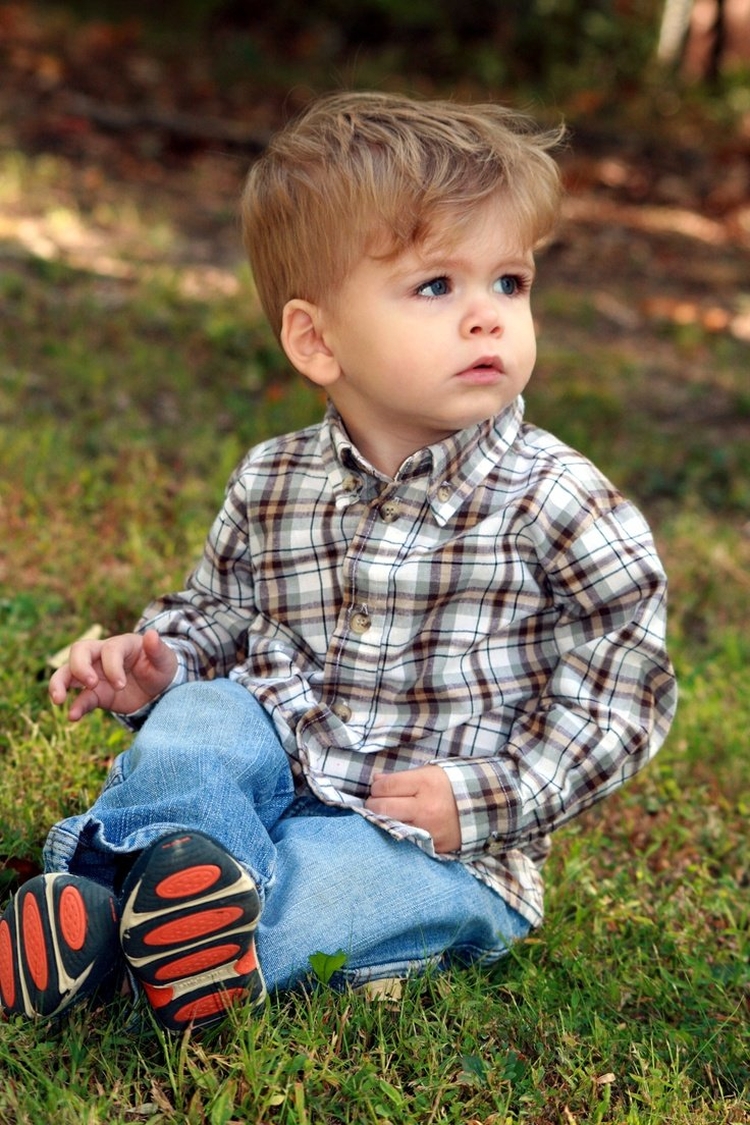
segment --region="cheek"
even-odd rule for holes
[[[424,361],[425,352],[429,352],[434,346],[434,340],[427,336],[401,330],[399,324],[392,327],[387,326],[371,341],[370,354],[378,357],[379,362],[391,368],[410,369],[420,358]]]
[[[534,323],[530,315],[526,317],[520,317],[510,326],[506,325],[506,336],[512,341],[517,353],[521,355],[535,357],[537,344]]]
[[[528,319],[524,324],[520,326],[520,342],[521,349],[531,365],[535,364],[537,353],[537,345],[536,334],[533,320],[530,313]]]

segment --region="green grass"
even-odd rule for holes
[[[750,1122],[748,819],[750,800],[749,464],[746,347],[724,336],[649,328],[624,341],[597,334],[589,306],[555,287],[554,275],[538,299],[544,336],[528,414],[590,454],[640,501],[651,518],[671,578],[672,647],[681,682],[681,708],[667,745],[649,770],[613,799],[561,832],[547,870],[548,916],[544,927],[492,972],[460,971],[408,983],[398,1002],[321,989],[271,1000],[259,1019],[238,1010],[223,1027],[195,1039],[169,1040],[145,1016],[132,1027],[127,1005],[74,1013],[57,1028],[13,1020],[0,1025],[0,1124],[113,1125],[129,1122],[282,1125],[357,1123],[496,1125],[737,1125]],[[183,270],[171,255],[174,233],[162,216],[113,209],[112,234],[129,221],[120,259],[134,267],[121,279],[23,253],[9,240],[3,259],[0,376],[0,854],[35,864],[49,823],[87,805],[126,735],[101,713],[72,728],[47,704],[45,658],[96,621],[109,631],[127,628],[150,596],[179,584],[200,546],[229,472],[249,443],[319,417],[321,400],[288,373],[258,317],[250,283],[241,270],[235,292],[186,297]],[[15,178],[28,192],[38,181],[19,157]],[[18,881],[16,867],[2,872],[3,899]]]

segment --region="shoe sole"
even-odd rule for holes
[[[232,856],[210,837],[191,831],[164,836],[142,854],[130,873],[123,890],[124,905],[120,929],[122,948],[131,970],[141,984],[159,1022],[168,1029],[177,1032],[189,1026],[203,1026],[222,1018],[232,1004],[247,1001],[259,1006],[267,994],[255,951],[254,934],[260,915],[260,901],[254,881]]]
[[[5,1013],[47,1017],[58,1016],[75,1002],[93,993],[114,973],[121,962],[118,933],[119,920],[113,895],[104,887],[87,879],[62,873],[35,876],[22,886],[0,920],[0,996]]]

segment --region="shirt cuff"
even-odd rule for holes
[[[507,773],[496,759],[448,760],[442,759],[432,763],[440,766],[449,778],[458,810],[461,834],[460,859],[466,860],[507,851],[515,847],[521,809],[518,794]]]

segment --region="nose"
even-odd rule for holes
[[[502,334],[503,328],[500,313],[497,302],[493,301],[489,295],[483,295],[474,299],[466,310],[462,318],[461,330],[464,335],[471,336],[489,335],[494,337]]]

